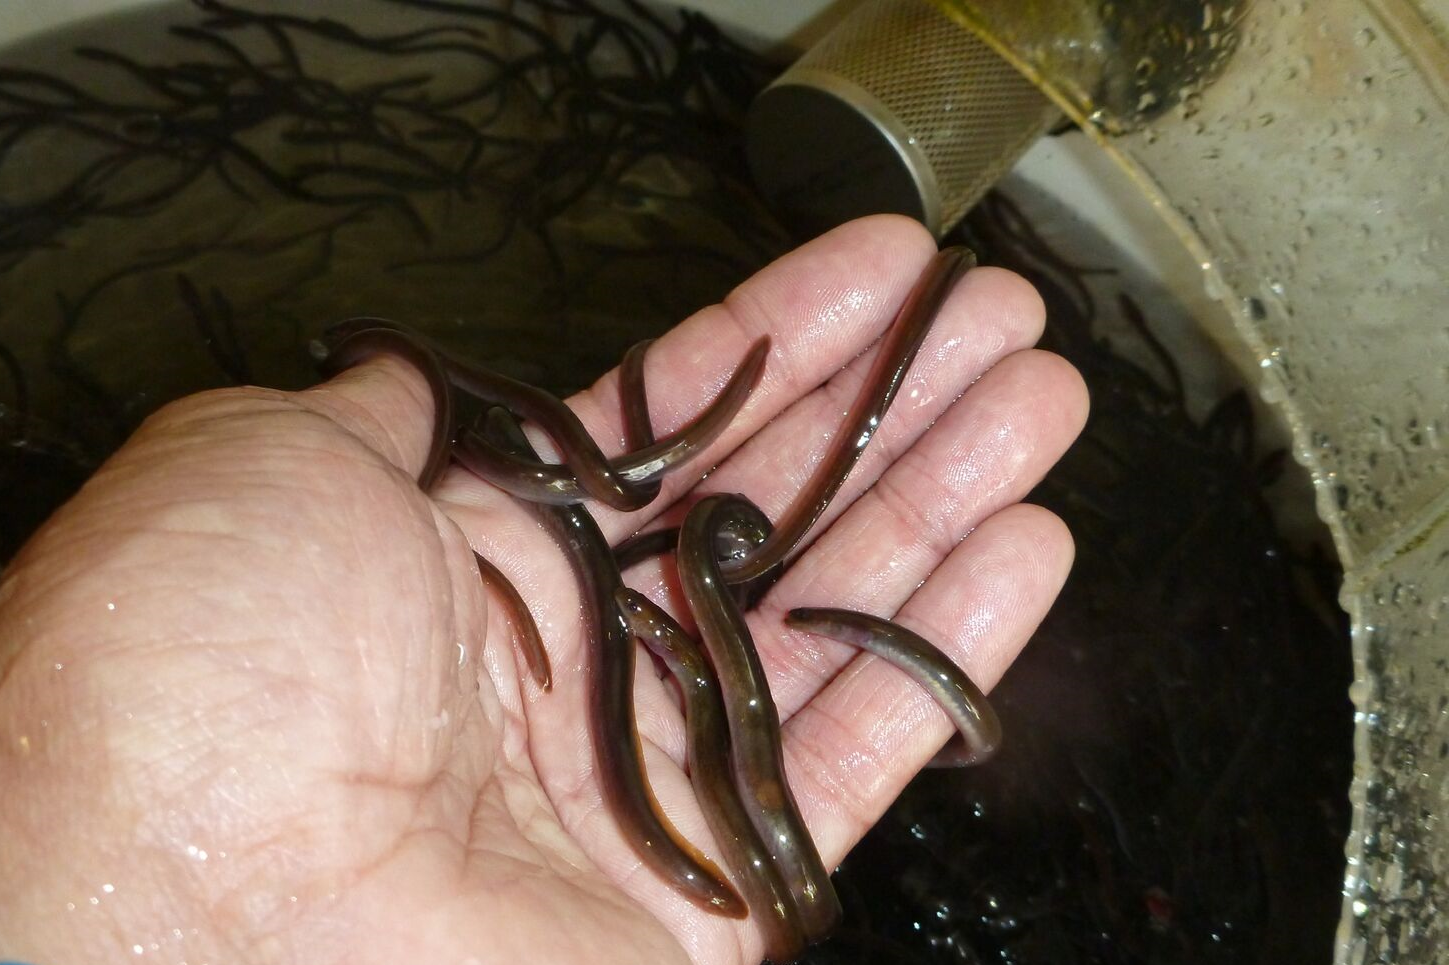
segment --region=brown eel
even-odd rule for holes
[[[631,501],[623,505],[607,503],[617,509],[633,510],[647,504],[659,492],[658,479],[710,445],[726,428],[745,403],[763,368],[769,347],[768,337],[755,341],[718,396],[684,427],[660,440],[641,443],[634,441],[628,424],[642,413],[647,421],[647,404],[644,400],[642,371],[643,349],[636,345],[621,366],[620,394],[625,416],[629,452],[607,463],[611,475],[601,475],[594,463],[573,459],[573,452],[566,448],[563,465],[522,458],[494,447],[478,434],[465,430],[455,447],[458,460],[470,471],[501,489],[527,501],[554,504],[575,504],[612,485],[615,478],[630,486]],[[639,389],[633,391],[628,382],[635,380]]]
[[[681,688],[686,709],[689,773],[699,804],[763,934],[766,958],[779,964],[794,961],[805,949],[794,902],[777,865],[748,814],[731,775],[729,727],[716,675],[695,641],[667,614],[641,593],[622,587],[615,597],[633,634],[666,664]]]
[[[935,761],[937,765],[967,766],[982,763],[994,754],[1001,741],[1001,725],[989,702],[962,669],[933,644],[906,628],[885,619],[849,610],[832,608],[796,608],[788,612],[787,625],[849,644],[879,656],[905,672],[934,699],[957,727],[961,744],[958,749],[948,745]]]
[[[572,410],[549,392],[448,354],[426,338],[391,321],[362,316],[339,323],[326,332],[327,344],[340,347],[361,335],[390,332],[398,336],[398,354],[419,367],[433,380],[433,373],[419,364],[419,353],[437,360],[446,376],[446,384],[486,404],[502,406],[542,427],[559,447],[589,496],[624,512],[640,508],[653,498],[648,488],[624,477],[612,466]]]
[[[724,564],[724,577],[734,584],[757,580],[778,566],[820,517],[869,442],[893,400],[934,319],[958,280],[976,264],[974,252],[956,245],[937,252],[909,294],[882,339],[875,358],[842,425],[832,439],[826,455],[764,545],[744,560]]]
[[[786,962],[835,929],[842,909],[785,778],[779,717],[740,605],[768,584],[835,496],[884,417],[942,304],[976,259],[967,248],[949,248],[935,255],[898,312],[824,458],[777,528],[742,495],[710,495],[691,508],[679,530],[661,530],[633,537],[612,552],[582,500],[592,497],[625,512],[641,508],[659,494],[661,476],[714,441],[743,406],[763,368],[769,340],[756,341],[717,397],[683,428],[656,442],[650,422],[642,367],[648,343],[633,348],[620,365],[620,399],[628,453],[609,461],[567,406],[547,392],[456,359],[392,322],[356,318],[332,330],[328,367],[335,371],[376,352],[396,353],[427,377],[439,416],[422,481],[426,489],[444,469],[450,452],[476,474],[529,503],[565,551],[581,585],[590,655],[589,713],[600,791],[626,839],[643,861],[702,908],[737,918],[755,912],[771,961]],[[749,900],[749,906],[716,866],[672,829],[647,784],[633,706],[635,635],[669,665],[686,696],[691,780],[709,821]],[[860,646],[905,670],[941,704],[960,731],[962,750],[938,756],[958,765],[985,760],[1000,742],[1000,727],[990,705],[964,672],[924,639],[888,621],[844,610],[800,609],[787,619],[794,626]],[[668,549],[675,550],[681,584],[710,660],[671,618],[622,583],[619,568]],[[549,689],[547,656],[520,598],[505,578],[479,556],[480,571],[514,609],[519,645],[539,686]],[[455,431],[452,391],[462,391],[488,405],[484,429]],[[517,419],[531,419],[552,438],[563,455],[562,464],[543,463],[521,432]]]
[[[616,595],[623,585],[609,545],[587,509],[579,505],[532,504],[537,515],[564,550],[580,583],[591,674],[589,712],[598,778],[603,798],[628,843],[644,862],[700,907],[738,919],[748,916],[748,906],[717,866],[679,835],[669,823],[647,783],[633,702],[635,651],[634,639],[617,606]],[[538,458],[513,415],[496,406],[487,413],[486,430],[492,444],[530,459]]]
[[[517,589],[501,570],[480,554],[474,551],[475,562],[484,585],[494,590],[503,600],[508,611],[517,647],[522,652],[531,676],[545,693],[552,690],[551,664],[536,624],[525,602]]]
[[[722,530],[768,529],[769,524],[757,507],[741,496],[717,493],[700,501],[688,513],[680,530],[677,558],[680,583],[718,678],[729,724],[732,769],[738,789],[753,823],[778,863],[793,898],[806,941],[820,941],[838,925],[843,911],[828,874],[802,819],[785,775],[779,718],[762,665],[739,606],[721,574],[716,542]]]

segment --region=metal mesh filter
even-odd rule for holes
[[[916,216],[938,235],[946,232],[1061,114],[1041,92],[989,47],[926,0],[872,0],[854,11],[760,95],[751,109],[746,136],[750,162],[760,187],[785,214],[808,229],[819,230],[861,215],[887,211]]]

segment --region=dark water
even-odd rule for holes
[[[979,769],[922,774],[844,864],[838,877],[848,907],[848,931],[814,957],[816,962],[1011,963],[1328,963],[1339,913],[1352,759],[1348,621],[1334,601],[1341,578],[1336,562],[1282,540],[1262,491],[1284,468],[1284,453],[1259,451],[1252,407],[1242,392],[1227,396],[1203,418],[1191,418],[1182,373],[1110,276],[1092,280],[1047,247],[1006,198],[991,196],[958,233],[990,262],[1017,270],[1035,282],[1049,306],[1044,346],[1073,361],[1089,385],[1093,410],[1082,437],[1030,498],[1061,515],[1075,536],[1078,558],[1061,597],[1024,653],[991,696],[1008,736],[998,757]],[[1111,344],[1096,333],[1107,327],[1126,332],[1135,345]]]
[[[297,388],[315,379],[304,345],[329,322],[357,313],[389,316],[428,331],[458,350],[562,393],[589,382],[634,343],[715,300],[790,244],[747,185],[737,133],[741,111],[771,71],[695,17],[559,0],[494,4],[361,0],[357,2],[175,5],[99,21],[0,54],[0,553],[2,560],[151,409],[191,390],[247,382]],[[1146,368],[1126,361],[1095,332],[1100,315],[1133,312],[1048,251],[1001,200],[977,210],[963,234],[989,261],[1020,269],[1044,289],[1050,309],[1048,344],[1084,371],[1095,405],[1085,437],[1035,495],[1071,525],[1079,560],[1058,607],[994,696],[1009,736],[1000,760],[972,772],[923,774],[836,876],[850,914],[842,936],[811,953],[812,962],[1327,962],[1337,913],[1351,756],[1347,626],[1333,604],[1333,566],[1281,543],[1261,491],[1279,457],[1257,452],[1249,406],[1230,396],[1206,420],[1189,418],[1169,357]],[[1153,355],[1149,319],[1133,337]]]
[[[248,382],[297,388],[315,379],[305,342],[333,320],[362,313],[396,318],[519,377],[562,392],[579,387],[615,363],[626,347],[714,301],[788,245],[745,184],[735,130],[740,110],[767,74],[699,19],[607,16],[590,4],[517,2],[506,16],[495,5],[363,0],[359,2],[170,5],[92,22],[4,53],[0,68],[0,343],[7,349],[0,398],[12,443],[0,468],[14,505],[0,534],[0,559],[52,508],[45,485],[57,472],[74,482],[157,404],[201,388]]]

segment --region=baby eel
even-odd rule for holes
[[[724,577],[734,584],[757,580],[779,564],[821,516],[872,437],[893,400],[934,319],[958,280],[975,265],[975,256],[969,249],[958,246],[938,251],[908,296],[887,332],[859,392],[819,467],[764,544],[746,560],[724,564]]]
[[[375,355],[390,354],[407,362],[425,377],[433,398],[434,408],[434,428],[427,458],[418,480],[419,487],[426,492],[433,486],[446,468],[451,457],[456,431],[452,393],[442,360],[429,344],[410,333],[380,319],[361,318],[349,320],[330,330],[320,344],[325,354],[321,360],[323,373],[330,377]]]
[[[654,340],[650,339],[637,343],[627,351],[619,366],[619,390],[626,445],[629,450],[638,451],[656,442],[650,417],[644,367],[647,350]],[[640,485],[641,494],[647,494],[647,501],[651,502],[660,493],[661,485],[656,479]]]
[[[475,551],[475,561],[484,585],[493,589],[504,600],[514,632],[515,642],[522,653],[531,675],[539,687],[545,692],[550,692],[552,687],[551,664],[536,624],[525,602],[512,582],[493,564]]]
[[[590,648],[589,714],[599,783],[605,802],[631,847],[647,864],[700,907],[738,919],[748,916],[748,906],[717,866],[681,837],[669,824],[647,783],[633,704],[635,644],[614,597],[623,584],[606,539],[587,510],[579,505],[557,506],[534,504],[536,513],[564,549],[580,583],[586,635]],[[488,411],[485,424],[491,441],[500,448],[532,459],[538,458],[513,415],[496,406]]]
[[[614,547],[615,560],[620,570],[625,571],[651,557],[672,553],[676,550],[680,531],[677,526],[633,534]],[[743,559],[760,544],[770,530],[759,527],[762,516],[755,520],[743,521],[750,524],[745,529],[737,530],[727,525],[716,534],[715,548],[716,558],[722,562]]]
[[[673,552],[677,546],[679,529],[672,527],[634,534],[613,548],[616,564],[621,571],[626,571],[651,557]]]
[[[628,480],[616,471],[570,408],[546,391],[473,364],[444,356],[443,365],[452,384],[469,394],[495,406],[502,406],[539,425],[555,442],[585,493],[613,509],[627,511],[643,509],[652,497],[651,487]],[[465,436],[468,445],[459,447],[458,461],[470,468],[475,463],[488,472],[495,461],[477,458],[478,451],[486,451],[490,443],[485,436]],[[500,473],[501,481],[507,481],[510,475]],[[536,453],[531,460],[542,465]]]
[[[794,608],[786,616],[786,625],[853,645],[881,657],[903,671],[931,695],[956,726],[961,742],[959,746],[947,745],[932,763],[938,766],[964,766],[982,763],[993,755],[999,746],[1002,735],[1001,725],[991,705],[962,669],[930,642],[898,624],[867,614],[837,608]]]
[[[341,341],[358,331],[392,331],[418,346],[425,346],[440,362],[449,385],[489,405],[502,406],[536,423],[550,435],[578,474],[580,484],[588,495],[617,509],[628,511],[640,508],[647,503],[647,492],[615,471],[572,410],[548,392],[448,354],[421,336],[393,322],[375,318],[359,318],[345,321],[328,331],[329,340]],[[460,445],[454,444],[454,454],[461,456]]]
[[[628,510],[643,507],[659,490],[648,485],[713,443],[743,406],[762,372],[770,346],[766,336],[754,342],[718,396],[687,425],[659,440],[638,446],[630,439],[630,452],[607,463],[614,474],[632,488],[633,500],[628,506],[603,500],[614,508]],[[530,501],[554,504],[572,504],[594,495],[601,483],[584,464],[576,464],[571,451],[565,448],[565,465],[526,459],[493,447],[478,434],[464,431],[458,450],[459,461],[480,477],[514,495]],[[627,438],[630,418],[647,418],[647,404],[643,390],[643,347],[635,346],[621,365],[621,397],[624,407]],[[631,379],[638,389],[630,389]]]
[[[828,874],[799,813],[784,773],[780,723],[765,674],[742,614],[722,575],[716,552],[718,533],[727,528],[741,533],[756,529],[768,532],[768,521],[752,503],[738,495],[718,494],[704,498],[689,511],[680,530],[677,558],[681,587],[700,630],[709,658],[717,673],[729,725],[732,772],[750,818],[785,875],[806,941],[823,940],[839,923],[843,912]]]
[[[615,597],[632,633],[667,665],[683,691],[686,707],[689,770],[692,784],[705,815],[763,933],[766,959],[779,964],[796,960],[804,949],[804,940],[792,898],[777,866],[749,817],[731,777],[728,726],[716,676],[695,641],[668,615],[643,595],[629,588],[620,588]]]

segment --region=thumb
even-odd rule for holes
[[[334,378],[296,395],[298,403],[332,420],[399,469],[418,479],[426,489],[436,478],[449,454],[447,443],[451,419],[443,375],[425,355],[407,351],[405,346],[351,343],[337,347],[343,352],[330,361],[346,368]]]

